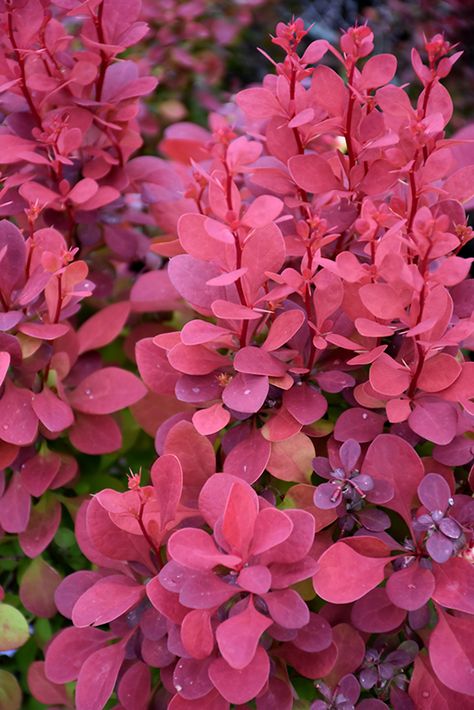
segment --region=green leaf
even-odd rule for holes
[[[0,605],[0,651],[6,651],[18,648],[24,644],[29,639],[29,631],[27,622],[24,616],[15,608],[6,603]]]
[[[20,710],[22,701],[22,694],[21,689],[15,677],[10,673],[4,670],[0,670],[0,710]]]

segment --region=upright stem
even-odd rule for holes
[[[109,64],[109,60],[105,52],[101,49],[100,53],[101,57],[101,66],[100,64],[99,74],[96,85],[96,100],[101,101],[106,71]],[[103,45],[106,43],[103,27],[103,18],[104,0],[102,1],[98,9],[97,15],[94,20],[99,43]]]
[[[355,166],[355,156],[351,133],[354,106],[355,102],[355,96],[350,89],[352,85],[355,68],[355,64],[352,64],[349,74],[348,81],[349,89],[350,93],[349,98],[349,102],[344,135],[346,142],[349,161],[349,171]]]
[[[40,115],[35,105],[27,85],[25,63],[22,53],[17,44],[14,33],[13,18],[13,13],[9,8],[7,15],[8,34],[12,46],[15,53],[17,62],[20,70],[21,80],[21,89],[24,97],[27,102],[32,115],[39,128],[43,127]]]

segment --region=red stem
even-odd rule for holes
[[[349,169],[350,171],[355,164],[355,156],[351,133],[354,106],[355,102],[355,96],[351,90],[350,92],[348,110],[347,114],[345,132],[345,137],[349,161]],[[355,67],[355,63],[351,67],[348,79],[349,88],[351,87],[353,80]]]
[[[109,60],[105,52],[101,50],[100,54],[101,56],[101,62],[96,87],[96,101],[101,101],[106,71],[109,64]],[[103,45],[106,44],[102,21],[103,21],[103,15],[104,1],[99,6],[97,15],[94,19],[94,23],[96,28],[99,43]]]
[[[34,103],[26,82],[26,72],[24,59],[19,49],[14,36],[13,18],[12,11],[8,10],[7,18],[8,30],[8,35],[14,51],[16,55],[16,59],[20,70],[21,78],[21,89],[24,97],[37,124],[41,129],[42,123],[40,115]]]

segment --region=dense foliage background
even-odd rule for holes
[[[0,710],[25,708],[222,709],[230,707],[395,710],[474,707],[472,639],[474,603],[472,464],[472,281],[468,280],[472,231],[465,216],[474,198],[470,3],[325,2],[133,0],[1,0],[0,143]]]

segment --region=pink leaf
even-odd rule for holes
[[[78,205],[80,205],[95,196],[98,190],[98,185],[95,180],[86,177],[76,183],[68,194],[68,199]]]
[[[69,400],[74,409],[86,414],[101,415],[108,414],[125,408],[141,399],[146,393],[146,389],[142,382],[132,373],[116,367],[107,367],[93,373],[85,378],[69,396]]]
[[[414,409],[408,418],[408,422],[411,429],[421,437],[436,444],[445,445],[450,443],[456,435],[457,427],[457,415],[455,407],[450,403],[437,400],[430,400],[426,398],[418,401]]]
[[[384,568],[391,559],[387,557],[367,557],[357,552],[343,542],[337,542],[321,555],[318,561],[318,569],[313,578],[313,583],[316,593],[327,601],[338,604],[350,603],[362,597],[384,580]]]
[[[219,327],[212,323],[200,320],[187,321],[181,330],[181,342],[187,345],[195,345],[206,344],[215,341],[219,341],[226,337],[228,337],[230,332],[228,329]]]
[[[10,353],[6,352],[0,352],[0,386],[2,385],[9,368],[11,358]]]
[[[362,70],[360,84],[361,88],[366,89],[374,89],[389,83],[395,75],[397,67],[397,61],[394,55],[388,54],[379,54],[368,59]]]
[[[284,392],[283,397],[283,404],[299,423],[304,425],[308,425],[322,418],[327,410],[327,400],[318,391],[309,385],[303,382],[299,382],[290,389]]]
[[[252,201],[243,218],[241,223],[253,228],[260,228],[265,226],[274,221],[280,214],[283,208],[283,202],[279,198],[269,195],[260,195]]]
[[[77,679],[80,670],[86,660],[99,649],[103,647],[112,637],[112,633],[92,628],[79,629],[71,627],[63,630],[53,638],[47,649],[45,667],[45,673],[48,680],[58,684],[70,682]]]
[[[386,589],[389,599],[396,605],[402,609],[412,611],[420,608],[429,601],[433,594],[435,587],[435,579],[432,572],[416,563],[394,572],[387,581]]]
[[[144,587],[123,575],[110,575],[98,581],[83,594],[72,609],[72,619],[75,626],[80,627],[105,624],[117,618],[139,603],[144,594]]]
[[[272,581],[271,573],[267,567],[260,565],[253,565],[248,567],[244,567],[239,574],[237,578],[237,582],[240,588],[252,593],[262,595],[269,591]]]
[[[45,675],[45,662],[35,661],[29,666],[27,678],[28,687],[35,699],[48,706],[67,706],[69,701],[66,689],[61,685],[55,684],[48,680]]]
[[[173,310],[179,306],[180,301],[178,292],[172,283],[166,269],[161,269],[147,272],[140,275],[133,284],[130,294],[130,303],[133,312],[143,313],[164,310]]]
[[[328,43],[325,39],[320,39],[314,41],[309,44],[301,58],[302,63],[307,64],[313,64],[317,62],[327,53],[328,49]]]
[[[314,445],[309,437],[302,433],[297,433],[287,439],[280,441],[273,442],[271,454],[267,466],[268,471],[274,476],[282,480],[303,483],[307,483],[312,473],[312,460],[315,455]]]
[[[118,699],[123,706],[124,710],[138,710],[146,707],[150,699],[151,687],[151,675],[150,670],[145,663],[136,660],[125,672],[120,680],[118,688]]]
[[[403,317],[404,313],[404,302],[400,300],[400,295],[393,287],[388,284],[380,283],[364,284],[359,290],[359,294],[362,302],[366,307],[375,317],[388,320]]]
[[[273,321],[266,339],[262,346],[265,350],[274,351],[286,344],[299,330],[305,321],[305,316],[302,310],[296,309],[292,309],[279,314]]]
[[[453,557],[443,564],[437,564],[433,565],[433,573],[436,585],[431,597],[439,604],[447,608],[453,609],[470,614],[474,614],[474,568],[467,560],[460,557]]]
[[[42,497],[38,502],[37,505],[32,508],[27,529],[19,534],[19,543],[21,548],[26,555],[31,558],[36,558],[49,545],[57,531],[61,520],[61,503],[52,495],[50,494]]]
[[[170,522],[176,519],[176,512],[181,496],[183,485],[183,471],[179,459],[175,456],[171,454],[165,454],[156,460],[151,469],[151,477],[157,500],[159,505],[160,515],[160,526],[163,531]]]
[[[220,431],[222,428],[223,430],[230,420],[230,414],[228,410],[224,409],[222,404],[217,403],[206,409],[202,409],[194,413],[192,420],[197,431],[202,435],[210,435]]]
[[[58,454],[54,452],[46,451],[47,452],[37,454],[24,463],[21,469],[20,474],[23,485],[30,494],[36,497],[41,496],[50,486],[59,471],[61,464],[61,460]]]
[[[74,606],[83,593],[92,586],[101,576],[96,572],[84,570],[72,573],[62,580],[56,589],[55,594],[55,601],[58,611],[64,616],[70,619],[72,615],[72,611]]]
[[[358,630],[368,633],[384,633],[392,631],[400,626],[403,622],[406,616],[405,609],[393,604],[389,598],[385,589],[381,588],[376,588],[367,593],[364,597],[356,601],[352,607],[351,616],[351,621]]]
[[[33,395],[31,391],[23,388],[17,388],[7,380],[3,396],[0,400],[0,439],[8,443],[26,446],[32,444],[36,437],[38,426],[38,420],[32,408],[32,403]]]
[[[348,439],[353,439],[360,443],[364,443],[372,440],[383,431],[384,421],[384,417],[371,411],[357,407],[354,407],[343,412],[336,421],[336,425],[334,431],[334,438],[338,441],[345,441]]]
[[[253,346],[248,346],[239,350],[234,357],[234,368],[239,372],[254,375],[264,375],[274,377],[280,377],[286,374],[286,369],[283,363],[271,354],[260,348]]]
[[[271,591],[263,596],[270,615],[273,621],[284,628],[299,629],[307,625],[310,619],[309,610],[306,604],[299,594],[294,589],[285,589],[283,590]]]
[[[115,420],[109,415],[100,416],[94,415],[77,415],[75,423],[70,432],[69,437],[72,444],[80,451],[91,455],[109,453],[120,449],[122,442],[121,430]]]
[[[268,89],[262,88],[250,88],[239,92],[236,97],[237,104],[249,118],[268,118],[274,115],[281,115],[282,110],[276,98]]]
[[[186,651],[194,658],[200,659],[206,658],[212,653],[214,646],[214,636],[210,619],[211,613],[207,610],[196,609],[188,613],[181,624],[181,640]]]
[[[257,518],[258,508],[258,504],[256,494],[250,486],[241,482],[232,485],[224,508],[221,533],[228,544],[231,552],[240,556],[245,560],[247,556],[254,531],[255,522]]]
[[[260,637],[272,624],[272,620],[256,611],[251,596],[247,607],[242,613],[235,614],[218,626],[216,633],[216,639],[222,656],[233,669],[242,670],[251,663],[255,655]]]
[[[267,377],[242,373],[238,373],[225,388],[222,394],[223,402],[231,409],[238,412],[251,413],[257,412],[262,406],[266,398],[268,392],[269,386]]]
[[[437,392],[451,386],[457,379],[461,373],[462,369],[461,364],[452,356],[445,353],[439,353],[425,361],[417,383],[418,387],[426,392]]]
[[[468,202],[474,195],[474,165],[469,165],[459,169],[446,180],[442,188],[447,192],[449,197],[459,201],[462,203]]]
[[[0,524],[5,531],[11,533],[20,533],[26,530],[30,514],[31,504],[31,498],[24,485],[19,474],[17,473],[11,477],[10,482],[6,491],[0,498]]]
[[[161,394],[175,394],[175,385],[179,375],[169,362],[164,351],[155,344],[152,338],[146,338],[141,340],[136,344],[135,353],[138,369],[141,376],[146,385],[154,392]]]
[[[424,468],[421,460],[409,443],[399,437],[389,434],[381,434],[370,445],[362,466],[362,473],[368,474],[377,479],[385,480],[393,486],[396,494],[390,501],[384,503],[385,507],[398,511],[410,528],[412,521],[412,510],[417,488],[424,475]],[[399,474],[403,470],[403,477]]]
[[[172,535],[168,542],[168,553],[172,559],[182,566],[197,570],[210,570],[219,565],[223,565],[226,567],[231,567],[238,564],[242,559],[234,555],[228,555],[219,552],[211,536],[201,530],[188,528],[179,530]]]
[[[249,435],[235,446],[232,449],[225,459],[223,468],[224,472],[238,477],[252,485],[260,476],[266,468],[271,452],[271,445],[261,434],[260,430],[254,428]]]
[[[122,642],[97,650],[85,660],[79,673],[76,690],[75,701],[77,710],[96,710],[103,707],[113,692],[119,672],[125,657],[125,647]]]
[[[79,353],[101,348],[108,344],[118,337],[124,326],[130,311],[130,304],[126,301],[122,301],[105,307],[96,313],[91,317],[78,329],[77,334],[79,341]]]
[[[369,381],[371,386],[377,393],[391,397],[396,397],[404,393],[411,383],[412,375],[409,369],[397,363],[385,353],[382,353],[372,365],[370,369]]]
[[[308,154],[304,155],[297,155],[290,158],[288,162],[288,167],[291,175],[297,185],[303,189],[316,194],[338,189],[341,187],[339,180],[337,179],[327,161],[319,155],[313,154]]]
[[[472,619],[451,616],[438,607],[438,622],[430,637],[429,644],[429,656],[433,669],[440,680],[450,689],[470,696],[474,696],[474,687],[472,683],[474,656],[474,648],[472,642],[474,627]]]
[[[32,399],[32,408],[41,423],[51,432],[60,432],[70,427],[74,421],[74,415],[72,410],[68,403],[58,398],[48,387],[44,387],[42,391],[34,395]]]
[[[242,669],[233,669],[223,658],[219,658],[213,661],[209,669],[209,676],[215,687],[224,698],[230,703],[240,704],[245,703],[253,699],[263,688],[267,682],[270,669],[270,664],[268,656],[264,649],[259,646],[251,663]]]
[[[260,318],[261,314],[245,306],[227,301],[218,299],[213,302],[211,307],[214,315],[218,318],[230,320],[255,320]]]
[[[290,517],[283,511],[270,507],[260,510],[256,519],[255,524],[250,551],[252,555],[259,555],[282,543],[288,539],[293,530],[293,523]]]

